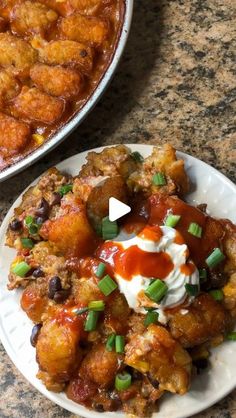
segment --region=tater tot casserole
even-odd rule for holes
[[[123,24],[125,9],[125,0],[40,0],[36,1],[24,0],[0,0],[0,171],[19,161],[43,144],[51,137],[77,113],[79,112],[94,92],[110,64],[117,45]]]
[[[184,200],[191,186],[182,160],[177,158],[175,149],[169,144],[153,148],[152,154],[147,158],[123,145],[105,148],[101,153],[89,152],[85,163],[77,176],[73,177],[54,168],[48,170],[37,183],[26,191],[9,224],[5,244],[18,252],[10,267],[8,289],[22,288],[20,306],[33,323],[30,341],[35,348],[38,367],[37,376],[49,391],[65,392],[68,398],[88,408],[99,412],[120,410],[133,416],[147,417],[159,409],[159,399],[168,392],[183,395],[190,390],[192,380],[208,366],[211,348],[229,340],[236,340],[234,329],[236,314],[236,226],[226,219],[216,219],[210,216],[206,204],[193,207]],[[57,3],[50,13],[45,10],[55,4],[52,0],[35,3],[37,10],[43,10],[38,27],[40,33],[59,11],[66,16],[68,4],[86,8],[88,4],[96,9],[98,1],[69,1]],[[131,206],[131,212],[117,221],[111,222],[108,215],[110,196]],[[18,21],[17,16],[24,14],[29,1],[14,10],[14,27],[20,34],[30,30],[25,21]],[[73,14],[59,23],[64,33],[69,33],[75,19],[84,19]],[[33,76],[44,72],[45,63],[30,69]],[[36,87],[26,88],[24,95],[33,95]],[[19,96],[14,99],[14,104],[21,100]],[[99,34],[104,31],[102,22]],[[64,42],[78,42],[72,39]]]

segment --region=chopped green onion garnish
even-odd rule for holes
[[[187,292],[190,296],[197,296],[199,292],[199,286],[197,285],[186,283],[185,286],[185,288]]]
[[[112,279],[109,275],[106,275],[103,279],[99,281],[98,286],[102,293],[106,296],[110,295],[118,286],[117,285]]]
[[[80,315],[88,311],[88,308],[86,307],[82,308],[75,308],[73,311],[74,314],[76,315]]]
[[[156,309],[155,307],[144,307],[145,310],[149,312],[150,310],[150,312]]]
[[[106,344],[106,350],[108,351],[112,351],[115,346],[115,340],[116,336],[115,334],[111,334],[108,338]]]
[[[34,221],[33,217],[29,215],[30,216],[26,216],[24,222],[25,220],[25,224],[28,226],[30,226],[33,222]]]
[[[124,336],[118,335],[116,335],[115,340],[115,349],[117,353],[122,353],[124,352],[124,348],[125,344]]]
[[[202,283],[206,282],[207,278],[207,270],[205,269],[199,269],[199,278],[201,283]]]
[[[163,173],[159,172],[160,173],[156,173],[153,175],[152,182],[155,186],[161,186],[166,185],[167,182],[166,181],[165,175]]]
[[[59,190],[58,189],[58,193],[62,196],[66,195],[68,192],[72,191],[73,187],[73,185],[72,184],[69,184],[61,186]]]
[[[17,264],[12,268],[12,272],[17,275],[23,278],[31,269],[31,266],[26,263],[27,262],[22,261]]]
[[[234,331],[226,335],[226,339],[232,341],[236,341],[236,331]]]
[[[32,240],[28,238],[21,238],[21,242],[24,249],[25,248],[32,249],[34,246],[34,244]]]
[[[159,279],[156,279],[149,285],[145,291],[145,295],[149,297],[149,298],[157,303],[164,297],[168,290],[168,288],[165,282]]]
[[[31,235],[35,235],[37,234],[39,229],[39,225],[33,224],[32,223],[29,227],[29,232]]]
[[[101,262],[98,266],[96,273],[96,276],[100,278],[102,278],[105,272],[106,266],[105,264]]]
[[[109,217],[106,217],[102,219],[102,238],[105,240],[111,239],[115,238],[118,234],[118,225],[116,221],[111,222],[109,219]]]
[[[119,391],[125,390],[129,388],[131,384],[132,378],[130,374],[126,372],[121,373],[123,374],[117,374],[115,380],[115,388]]]
[[[105,305],[104,301],[100,300],[98,301],[93,301],[89,302],[88,306],[89,310],[98,311],[104,311],[105,307]]]
[[[86,319],[84,327],[85,331],[89,331],[87,332],[94,331],[96,328],[97,322],[99,314],[98,312],[94,311],[89,311]]]
[[[211,254],[210,254],[206,260],[206,263],[210,269],[212,269],[217,266],[220,262],[222,262],[225,258],[224,254],[221,252],[220,248],[215,248]]]
[[[136,151],[131,153],[131,157],[137,162],[138,162],[142,163],[144,160],[143,156],[138,152]]]
[[[159,316],[157,312],[151,311],[149,311],[146,315],[145,317],[144,324],[146,327],[151,324],[154,324],[158,322],[158,316]]]
[[[201,238],[202,234],[202,227],[197,224],[198,223],[190,223],[188,230],[189,233],[198,238]]]
[[[165,225],[173,228],[176,226],[179,221],[181,217],[180,215],[175,215],[169,214],[171,215],[168,215],[165,221]]]
[[[224,295],[223,291],[219,289],[217,289],[209,291],[209,294],[217,301],[222,301],[224,299]]]

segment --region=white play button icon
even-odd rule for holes
[[[113,197],[109,198],[109,220],[112,222],[122,217],[131,211],[131,208],[127,205],[117,199]]]

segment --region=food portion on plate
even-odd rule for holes
[[[39,147],[65,124],[83,107],[98,85],[110,63],[118,41],[123,22],[125,7],[125,0],[40,0],[36,1],[24,0],[1,0],[0,5],[0,171],[23,158],[31,152]]]
[[[177,159],[175,149],[167,144],[161,147],[154,147],[151,155],[145,159],[137,152],[132,152],[124,145],[106,148],[101,153],[89,152],[85,163],[77,176],[73,177],[54,168],[47,171],[36,184],[25,193],[11,220],[7,231],[6,244],[18,251],[10,267],[8,289],[22,288],[21,307],[34,323],[30,342],[35,348],[39,370],[37,376],[45,385],[48,390],[58,392],[64,391],[69,399],[99,412],[122,410],[126,413],[146,417],[158,409],[159,399],[167,392],[183,395],[191,389],[191,382],[203,368],[207,367],[211,348],[229,339],[236,340],[236,334],[233,330],[236,317],[236,226],[226,219],[214,219],[209,215],[205,203],[195,208],[184,201],[191,186],[186,173],[183,160]],[[110,196],[131,206],[131,212],[118,221],[110,222],[108,214]]]

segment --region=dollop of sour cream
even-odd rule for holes
[[[168,320],[165,311],[170,308],[173,308],[186,302],[191,303],[194,298],[186,292],[185,284],[199,285],[199,274],[198,270],[194,264],[189,258],[189,250],[181,235],[173,228],[165,226],[159,226],[160,234],[154,234],[151,228],[145,227],[143,231],[137,235],[129,235],[123,229],[116,238],[112,241],[114,245],[118,245],[125,256],[126,251],[132,247],[138,248],[146,253],[152,253],[167,254],[172,263],[172,270],[168,271],[166,277],[162,278],[168,287],[168,291],[162,300],[158,304],[149,300],[148,307],[153,307],[159,314],[159,321],[165,324]],[[147,277],[142,274],[134,274],[131,279],[119,273],[116,268],[116,264],[114,262],[114,276],[118,284],[120,292],[123,293],[130,307],[135,311],[141,313],[146,313],[145,307],[147,307],[147,297],[144,293],[152,280],[159,277]]]

